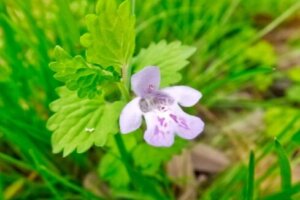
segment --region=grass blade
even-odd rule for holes
[[[280,200],[291,199],[289,198],[292,194],[293,195],[299,194],[300,190],[300,184],[295,184],[297,185],[292,186],[289,190],[283,191],[276,193],[273,194],[265,197],[260,200]]]
[[[248,171],[247,182],[246,191],[244,197],[245,200],[253,200],[254,198],[254,187],[255,165],[255,156],[253,151],[251,151],[250,154],[248,167]]]
[[[285,151],[277,139],[274,140],[275,146],[275,150],[277,154],[279,167],[280,167],[281,183],[282,191],[286,191],[290,190],[292,185],[291,182],[291,169],[288,157],[287,156]]]

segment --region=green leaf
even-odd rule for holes
[[[114,188],[120,188],[128,186],[130,182],[130,177],[127,171],[126,167],[120,158],[114,154],[110,153],[106,153],[102,158],[98,169],[98,173],[99,173],[101,178],[106,181],[110,183]]]
[[[292,139],[292,141],[298,144],[299,146],[300,144],[300,130],[299,130],[297,131],[296,132],[293,136]]]
[[[105,70],[97,66],[91,65],[85,62],[85,60],[80,56],[76,56],[73,58],[69,55],[60,47],[56,45],[54,52],[56,60],[55,62],[50,63],[49,67],[56,72],[54,76],[56,79],[65,83],[67,88],[73,91],[77,90],[77,95],[81,98],[87,97],[91,99],[102,93],[102,89],[101,85],[108,82],[112,82],[119,81],[120,77],[118,73],[114,71],[113,67],[109,67]]]
[[[139,144],[134,150],[133,153],[133,158],[136,166],[140,167],[145,173],[151,174],[155,174],[160,167],[162,163],[170,159],[175,154],[179,153],[182,149],[182,148],[186,146],[187,142],[178,138],[175,143],[172,147],[164,148],[162,148],[154,147],[144,143]],[[146,154],[147,156],[144,155]]]
[[[278,138],[280,138],[281,144],[285,144],[289,142],[295,133],[296,132],[300,129],[300,122],[299,118],[300,118],[299,110],[286,106],[275,106],[277,107],[272,107],[270,108],[266,111],[264,119],[266,124],[266,131],[267,135]]]
[[[247,183],[245,196],[244,197],[245,200],[253,200],[254,198],[254,191],[255,169],[255,156],[253,151],[250,152],[250,153],[248,169]]]
[[[275,149],[277,154],[281,177],[281,183],[282,191],[285,191],[290,190],[292,185],[291,180],[291,169],[288,157],[287,156],[285,151],[277,139],[276,138],[274,142],[275,144]]]
[[[118,123],[118,118],[124,103],[120,101],[117,101],[113,103],[109,103],[99,98],[93,99],[82,99],[77,96],[75,92],[69,91],[65,86],[57,89],[60,98],[50,104],[50,108],[55,114],[48,119],[47,128],[53,132],[52,137],[53,152],[56,153],[63,151],[64,156],[68,155],[76,149],[78,153],[86,152],[94,143],[97,146],[103,146],[106,144],[108,136],[111,134],[115,134],[119,130]],[[109,126],[106,124],[109,123]]]
[[[162,41],[157,44],[153,43],[146,49],[142,49],[138,55],[134,58],[133,65],[135,66],[134,70],[135,72],[140,70],[146,66],[154,65],[160,68],[162,80],[161,85],[162,87],[179,82],[181,79],[181,75],[178,71],[182,69],[190,62],[186,60],[196,51],[197,48],[183,45],[178,41],[167,44],[167,41]]]
[[[295,82],[298,82],[299,84],[300,80],[300,66],[296,66],[294,67],[293,67],[289,69],[288,68],[287,74],[290,79]]]
[[[112,66],[118,68],[125,66],[129,64],[129,60],[132,56],[134,50],[135,42],[135,17],[131,13],[130,4],[129,0],[127,0],[122,3],[117,7],[115,0],[102,0],[98,2],[96,9],[96,14],[87,15],[86,20],[88,32],[83,35],[80,40],[82,45],[87,48],[86,55],[87,61],[92,63],[96,63],[104,67]]]
[[[300,84],[296,85],[294,85],[288,88],[287,93],[287,98],[291,100],[292,101],[296,102],[300,102]]]
[[[276,65],[277,58],[276,55],[274,48],[269,42],[265,41],[261,41],[245,50],[246,55],[247,59],[251,61],[251,62],[258,63],[265,66],[272,66]],[[261,56],[262,55],[264,56]]]
[[[73,58],[59,46],[56,46],[54,50],[54,56],[56,60],[55,62],[51,62],[49,65],[50,69],[56,72],[54,76],[54,78],[60,81],[65,83],[72,79],[78,69],[85,68],[87,68],[87,65],[84,60],[81,56],[77,56]]]
[[[0,83],[3,82],[8,81],[10,76],[12,72],[12,69],[6,65],[1,64],[0,67]]]

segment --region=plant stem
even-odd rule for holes
[[[124,85],[124,83],[120,82],[122,83],[118,83],[118,86],[120,90],[122,95],[127,102],[130,100],[130,96],[129,92]]]
[[[130,76],[131,76],[130,72],[130,68],[128,64],[124,64],[122,67],[122,81],[124,85],[127,89],[129,89],[130,81]]]
[[[131,168],[132,159],[130,155],[127,150],[123,140],[121,136],[121,133],[117,133],[114,137],[119,152],[122,160],[126,168],[128,174],[131,179],[132,180],[134,179],[134,174],[132,169]],[[123,97],[127,102],[130,101],[129,89],[130,83],[130,76],[131,76],[130,72],[131,70],[129,65],[128,64],[124,64],[122,67],[122,80],[118,85]],[[134,185],[135,181],[134,181],[131,182],[133,182]]]
[[[132,171],[130,167],[130,164],[132,160],[131,157],[128,152],[125,145],[120,133],[119,133],[115,135],[115,140],[120,154],[122,159],[123,160],[128,172],[128,173],[132,179]]]
[[[135,187],[136,185],[134,179],[134,172],[131,168],[132,159],[130,154],[128,152],[125,145],[123,140],[121,136],[121,133],[117,133],[114,138],[117,145],[118,150],[120,154],[122,160],[125,166],[129,176],[131,179],[134,185]],[[122,95],[125,99],[127,101],[131,100],[130,99],[129,91],[130,87],[131,68],[129,64],[127,63],[122,66],[122,82],[118,83],[120,84],[118,85],[121,91]],[[135,15],[135,0],[131,0],[131,9],[132,15]]]

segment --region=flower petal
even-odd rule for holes
[[[174,136],[173,123],[172,125],[171,121],[166,121],[169,119],[168,118],[164,116],[160,116],[157,114],[153,112],[149,112],[149,113],[144,114],[147,126],[147,130],[145,131],[144,138],[147,143],[154,146],[163,146],[167,147],[171,146],[174,142]]]
[[[175,99],[179,104],[183,106],[188,107],[195,105],[200,99],[202,96],[202,94],[198,91],[190,87],[186,86],[175,86],[171,87],[168,87],[161,90],[166,93]]]
[[[181,110],[181,108],[177,105],[178,106],[174,106],[174,108],[173,112],[169,114],[171,119],[172,119],[174,124],[175,124],[175,133],[179,136],[186,139],[193,139],[196,137],[203,131],[204,127],[204,122],[198,117],[190,115]]]
[[[160,72],[158,67],[153,66],[149,66],[147,67],[146,67],[142,70],[132,76],[131,81],[131,85],[132,89],[137,96],[139,96],[143,97],[147,94],[152,92],[158,90],[160,83]]]
[[[120,125],[121,133],[125,134],[133,131],[140,127],[142,122],[142,113],[139,107],[139,103],[140,99],[139,97],[136,97],[125,106],[122,111],[120,117],[120,121],[119,119]]]

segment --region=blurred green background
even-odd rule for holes
[[[198,89],[204,94],[196,112],[206,121],[206,129],[204,134],[188,148],[184,149],[180,155],[165,161],[161,168],[166,175],[162,181],[168,189],[170,199],[284,199],[300,199],[300,166],[299,162],[300,128],[300,3],[296,0],[253,0],[249,1],[235,0],[155,0],[147,1],[135,0],[136,28],[136,52],[154,42],[165,40],[169,42],[179,40],[185,44],[197,47],[197,51],[191,59],[191,64],[182,71],[183,78],[182,83]],[[53,50],[56,45],[60,45],[72,55],[79,54],[84,55],[85,50],[79,43],[79,38],[86,30],[84,18],[86,14],[94,12],[96,1],[89,0],[0,0],[0,199],[143,199],[143,197],[128,189],[116,187],[101,176],[98,167],[104,150],[95,147],[85,154],[73,154],[66,158],[51,153],[51,133],[44,127],[51,113],[48,104],[57,98],[55,88],[60,85],[53,77],[48,65],[53,59]],[[252,149],[255,154],[248,154]]]

